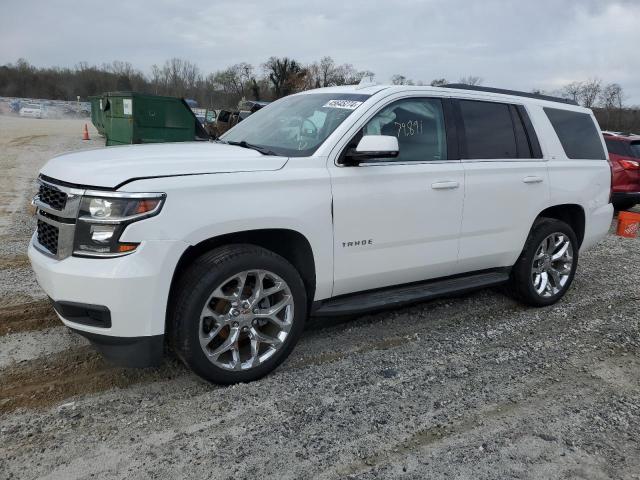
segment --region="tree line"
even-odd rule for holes
[[[128,62],[117,61],[99,66],[81,62],[72,68],[49,67],[37,68],[24,59],[0,67],[0,96],[73,100],[79,96],[83,99],[107,91],[126,91],[131,90],[146,93],[192,98],[204,106],[235,107],[241,98],[257,100],[271,100],[304,90],[321,87],[356,84],[364,77],[374,78],[373,72],[366,70],[358,70],[350,63],[338,64],[328,55],[317,61],[307,64],[285,57],[271,57],[257,67],[245,62],[238,63],[221,70],[210,73],[203,72],[196,64],[182,58],[172,58],[159,65],[152,65],[149,75],[144,73]],[[426,85],[421,81],[414,81],[399,73],[390,79],[393,85]],[[478,84],[482,82],[481,77],[469,76],[459,79],[461,83]],[[432,80],[431,85],[442,85],[448,82],[444,79]]]
[[[0,96],[68,100],[83,99],[107,91],[134,91],[196,99],[200,106],[235,108],[241,99],[272,100],[303,90],[329,86],[356,84],[364,77],[375,77],[371,71],[357,69],[350,63],[339,64],[328,56],[307,65],[289,57],[271,57],[258,66],[243,62],[206,74],[195,63],[179,58],[172,58],[159,65],[153,65],[148,75],[127,62],[117,61],[99,66],[81,62],[71,68],[49,67],[39,69],[24,59],[0,66]],[[534,89],[534,93],[545,93],[571,99],[584,106],[593,108],[603,128],[614,130],[640,131],[640,110],[626,106],[623,88],[618,83],[605,83],[599,79],[571,82],[552,93]],[[391,76],[390,83],[397,85],[425,85],[440,86],[452,83],[480,85],[485,81],[479,76],[469,75],[451,83],[446,78],[436,78],[429,82],[411,79],[401,74]]]
[[[305,65],[294,59],[283,57],[271,57],[258,67],[242,62],[212,73],[205,73],[196,64],[182,58],[172,58],[160,65],[153,65],[149,74],[145,74],[128,62],[116,61],[98,66],[82,62],[71,68],[50,67],[37,68],[24,59],[0,66],[0,96],[68,100],[75,100],[78,96],[85,100],[90,96],[109,91],[133,91],[195,99],[201,106],[235,107],[240,99],[272,100],[298,91],[320,87],[358,83],[364,75],[374,75],[367,70],[360,71],[350,64],[338,64],[330,57]]]

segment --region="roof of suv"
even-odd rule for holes
[[[552,106],[569,110],[591,112],[586,108],[582,107],[569,100],[561,98],[516,91],[454,84],[442,87],[409,85],[380,85],[372,83],[368,84],[327,87],[303,91],[298,94],[318,93],[361,94],[372,96],[380,92],[391,93],[407,91],[422,91],[439,96],[449,96],[454,95],[464,97],[484,98],[488,100],[499,100],[507,102],[526,102]]]

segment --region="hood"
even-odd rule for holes
[[[53,158],[42,168],[40,173],[51,178],[78,185],[113,188],[131,179],[166,176],[274,170],[282,168],[287,161],[287,157],[271,156],[264,155],[257,151],[241,147],[209,142],[186,142],[119,146],[70,153]]]

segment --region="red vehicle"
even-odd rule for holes
[[[633,135],[618,133],[603,132],[611,163],[613,176],[612,181],[612,202],[615,208],[619,210],[625,210],[631,208],[640,202],[640,135]]]

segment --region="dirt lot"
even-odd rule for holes
[[[574,286],[564,300],[552,308],[529,310],[493,290],[353,319],[313,320],[291,358],[270,377],[252,384],[223,388],[205,384],[170,357],[157,369],[127,370],[110,367],[80,339],[58,324],[30,272],[24,253],[33,225],[28,206],[38,168],[54,153],[102,145],[93,132],[91,142],[80,141],[81,121],[34,120],[0,117],[0,308],[0,478],[221,478],[331,479],[335,478],[588,479],[640,479],[640,241],[608,236],[599,246],[582,256]]]

